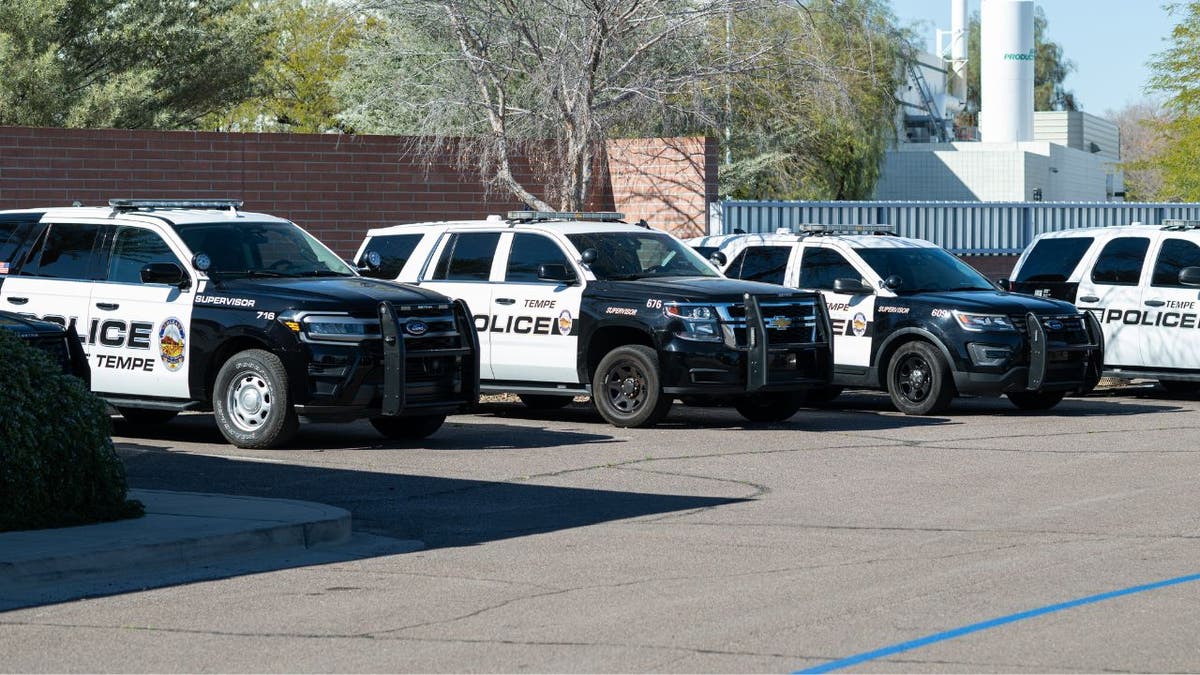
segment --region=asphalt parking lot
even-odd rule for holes
[[[734,411],[677,406],[658,429],[626,430],[607,426],[587,404],[541,415],[514,404],[488,403],[476,414],[456,417],[430,439],[410,447],[383,440],[367,424],[303,426],[298,447],[286,450],[240,450],[224,444],[209,415],[189,415],[150,432],[118,426],[116,439],[134,487],[312,500],[351,510],[356,536],[332,561],[279,560],[265,571],[0,613],[0,668],[6,671],[781,672],[826,668],[858,672],[996,672],[1199,671],[1200,535],[1195,484],[1200,473],[1200,402],[1135,390],[1066,401],[1050,413],[1024,413],[1000,399],[960,400],[946,417],[916,418],[896,414],[881,394],[850,394],[840,408],[804,409],[785,424],[746,425]]]

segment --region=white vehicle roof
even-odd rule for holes
[[[828,241],[842,243],[854,248],[938,248],[938,246],[926,240],[888,235],[856,234],[813,234],[804,236],[788,233],[772,233],[768,234],[730,234],[695,238],[687,240],[689,246],[715,247],[722,249],[738,246],[765,245],[790,245],[800,242],[821,242]]]
[[[531,231],[557,233],[567,235],[583,233],[608,232],[628,232],[632,233],[661,232],[632,224],[607,221],[560,221],[554,220],[527,222],[509,222],[498,216],[490,216],[485,220],[446,221],[403,224],[368,230],[367,237],[420,233],[433,229],[492,229],[501,228],[516,231]]]
[[[178,224],[223,222],[233,220],[245,222],[290,222],[285,219],[262,213],[216,209],[161,208],[150,210],[119,210],[109,207],[61,207],[45,209],[43,219],[47,221],[55,221],[81,219],[103,219],[161,223],[164,218],[172,223]]]

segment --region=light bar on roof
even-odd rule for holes
[[[624,219],[624,214],[617,212],[561,212],[539,211],[510,211],[507,215],[507,220],[524,222],[553,220],[568,221],[586,221],[619,222]]]
[[[1179,230],[1200,229],[1200,221],[1196,220],[1178,219],[1162,219],[1162,225],[1164,229],[1173,230]]]
[[[833,225],[803,224],[796,227],[796,231],[800,233],[817,234],[896,234],[896,226],[887,224],[843,224]]]
[[[116,210],[163,209],[222,209],[237,210],[243,205],[243,201],[232,199],[180,200],[154,199],[110,199],[108,204]]]

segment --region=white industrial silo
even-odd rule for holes
[[[1033,137],[1034,89],[1034,66],[1036,54],[1033,25],[1034,5],[1033,0],[981,0],[981,50],[980,57],[981,91],[980,124],[981,141],[989,143],[1018,142],[1031,141]]]
[[[950,90],[953,96],[961,102],[966,102],[966,66],[968,55],[967,14],[967,0],[951,0],[951,26],[949,52],[951,65],[950,82]]]

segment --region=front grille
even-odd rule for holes
[[[1089,344],[1091,340],[1087,330],[1086,324],[1082,315],[1045,315],[1037,317],[1046,335],[1047,342],[1076,346]],[[1009,317],[1012,323],[1024,338],[1028,336],[1027,316],[1014,314]]]
[[[759,299],[759,310],[766,328],[765,333],[766,340],[773,346],[810,344],[822,341],[819,328],[818,309],[815,301],[807,298],[787,299],[769,297]],[[716,305],[727,345],[734,348],[745,349],[751,347],[746,315],[746,305],[741,302]]]

